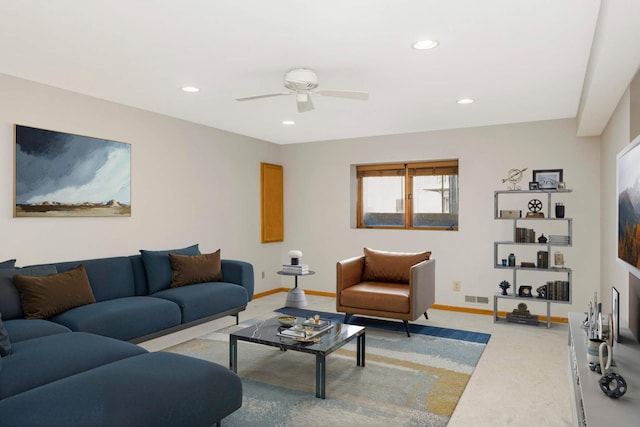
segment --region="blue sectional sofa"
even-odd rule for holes
[[[55,263],[15,269],[0,262],[0,349],[3,355],[0,359],[0,426],[210,426],[218,423],[242,405],[242,386],[238,377],[225,366],[189,357],[165,352],[150,353],[135,343],[224,316],[237,316],[253,297],[253,268],[248,262],[218,259],[221,272],[216,282],[200,282],[171,288],[172,265],[168,253],[182,254],[188,259],[201,257],[198,247],[194,246],[172,251],[143,251],[138,255]],[[33,314],[18,283],[26,277],[34,287],[56,278],[55,285],[67,289],[64,279],[77,275],[85,271],[92,300],[43,318],[27,318]]]

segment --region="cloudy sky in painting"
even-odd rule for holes
[[[16,126],[16,204],[27,204],[43,202],[78,203],[88,202],[99,203],[115,200],[122,204],[130,205],[130,145],[122,143],[20,126]]]
[[[624,191],[640,185],[639,179],[640,177],[639,169],[638,165],[640,165],[640,141],[638,141],[638,145],[633,148],[627,148],[629,151],[620,158],[618,164],[618,192],[620,193]]]

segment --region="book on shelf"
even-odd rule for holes
[[[570,286],[568,281],[560,280],[555,281],[549,281],[541,287],[543,291],[544,299],[558,301],[570,301]]]
[[[520,227],[516,227],[514,239],[516,243],[536,243],[535,236],[536,234],[534,230],[526,228]]]
[[[553,245],[568,245],[570,242],[570,238],[569,236],[559,235],[550,235],[549,238],[549,243]]]
[[[537,252],[537,256],[536,267],[539,268],[543,269],[547,269],[549,268],[548,259],[548,252],[546,251],[539,251]]]

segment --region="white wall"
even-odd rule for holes
[[[583,310],[594,291],[599,290],[600,264],[600,181],[599,138],[577,138],[575,119],[561,120],[335,141],[284,146],[282,152],[285,186],[285,239],[283,257],[288,249],[301,249],[304,253],[303,262],[308,263],[318,274],[300,279],[302,288],[335,293],[335,263],[339,260],[361,254],[363,247],[403,251],[431,250],[437,261],[436,277],[437,283],[436,304],[492,309],[492,298],[489,305],[473,305],[464,303],[464,295],[492,297],[500,280],[511,280],[510,272],[493,269],[493,241],[512,239],[511,222],[493,220],[494,190],[507,188],[501,181],[511,168],[529,168],[522,183],[523,188],[527,188],[532,169],[564,169],[564,179],[574,192],[563,196],[568,216],[574,218],[574,246],[563,250],[566,262],[574,270],[573,305],[553,305],[552,315],[565,315],[570,311]],[[459,232],[355,229],[351,227],[350,204],[350,166],[354,164],[401,161],[415,161],[458,158],[460,163],[460,228]],[[536,287],[544,283],[546,277],[524,275],[524,279]],[[509,208],[527,210],[528,197]],[[453,280],[461,280],[462,292],[452,292]],[[544,313],[542,305],[532,305],[533,312]],[[506,310],[513,309],[503,301],[499,308]]]
[[[618,246],[617,228],[618,224],[617,209],[617,176],[616,161],[617,155],[630,141],[630,95],[628,89],[621,99],[615,111],[609,121],[602,135],[601,156],[601,213],[602,217],[601,228],[602,253],[601,262],[601,284],[600,293],[603,303],[603,311],[608,312],[611,305],[611,287],[615,286],[621,293],[620,298],[621,303],[620,316],[624,323],[628,325],[628,304],[629,300],[628,271],[617,258]]]
[[[256,292],[280,286],[275,273],[262,280],[259,271],[274,272],[281,259],[281,244],[261,245],[260,240],[260,161],[279,163],[281,147],[277,145],[46,86],[0,74],[0,219],[0,260],[17,257],[18,265],[119,255],[137,254],[139,249],[169,249],[199,243],[203,252],[211,252],[221,248],[223,258],[241,259],[252,263],[256,271]],[[132,147],[132,216],[128,218],[13,218],[13,203],[14,123],[129,143]]]

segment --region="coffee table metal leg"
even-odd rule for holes
[[[357,337],[357,366],[365,367],[365,333],[363,333]]]
[[[233,372],[237,373],[237,338],[233,336],[230,336],[229,347],[229,362],[230,368]]]
[[[316,397],[319,398],[325,399],[326,370],[326,357],[320,354],[316,354]]]

